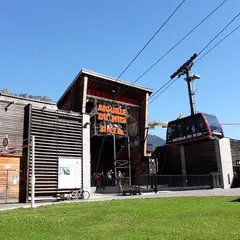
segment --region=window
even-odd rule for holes
[[[185,119],[185,135],[189,135],[196,132],[196,128],[192,117],[189,117]]]
[[[207,126],[201,114],[198,114],[194,116],[194,124],[195,122],[196,131],[197,133],[209,131],[208,130]]]
[[[208,114],[204,114],[204,116],[205,116],[210,127],[211,131],[215,131],[221,133],[223,133],[223,131],[221,126],[217,118],[216,117],[216,116]]]

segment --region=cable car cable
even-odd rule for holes
[[[183,0],[178,6],[167,19],[160,27],[155,33],[144,46],[133,59],[122,72],[118,77],[117,80],[119,80],[119,79],[127,70],[138,57],[143,51],[150,43],[154,38],[167,23],[173,16],[186,0]]]
[[[221,43],[234,33],[236,31],[240,28],[240,25],[239,25],[226,36],[220,41],[216,44],[210,49],[202,56],[194,62],[194,65],[198,62],[204,57],[208,54],[213,50]]]
[[[176,80],[171,79],[167,82],[154,93],[151,97],[152,97],[158,93],[160,91],[161,91],[158,95],[153,98],[148,104],[148,106],[162,94],[176,81],[179,77],[175,79]],[[202,50],[201,50],[198,55],[202,54],[202,53],[217,37],[228,27],[239,17],[240,13],[239,13],[221,30]],[[222,42],[239,28],[240,26],[239,26],[236,28],[229,34],[217,44],[212,48],[205,54],[202,57],[202,58],[208,54],[211,51],[218,45]],[[116,160],[117,158],[121,151],[119,151],[118,155],[116,156]],[[128,145],[133,141],[129,141],[127,145]],[[144,109],[144,108],[139,112],[140,114]],[[225,3],[224,1],[222,4]],[[127,142],[127,138],[126,141],[124,142]],[[149,97],[148,101],[150,99]],[[136,131],[136,126],[135,129]],[[196,65],[196,62],[195,63]]]
[[[209,14],[193,28],[182,38],[171,48],[163,55],[154,63],[144,72],[129,86],[122,92],[121,93],[121,90],[118,95],[117,93],[117,97],[119,95],[124,93],[132,86],[138,81],[145,75],[154,67],[162,60],[172,51],[184,40],[195,30],[201,25],[212,15],[225,3],[229,0],[225,0],[219,5]],[[152,97],[154,95],[153,93]]]
[[[176,80],[171,79],[168,81],[154,93],[151,97],[155,96],[148,104],[148,106],[154,101],[168,89],[172,84],[176,82],[176,81],[179,77],[175,79]],[[239,13],[215,36],[200,52],[198,55],[199,55],[215,40],[229,25],[233,23],[238,16],[239,18],[240,13]],[[217,44],[201,57],[202,59],[205,56],[228,37],[236,31],[240,26],[239,26],[236,28],[229,34]],[[144,109],[144,108],[138,113],[140,114]],[[155,95],[159,92],[160,92],[156,97]],[[132,142],[130,141],[128,143],[129,144]],[[225,3],[224,1],[222,4]],[[146,102],[145,100],[143,103]],[[148,101],[150,99],[149,97]],[[219,8],[221,5],[218,7]],[[125,141],[127,142],[127,140]],[[196,65],[196,62],[195,63]],[[136,131],[136,128],[135,129]]]
[[[203,52],[218,36],[228,27],[240,16],[240,13],[239,13],[221,30],[202,50],[201,50],[198,55],[198,56],[203,53]],[[154,96],[166,86],[167,86],[166,89],[165,89],[161,92],[155,97],[151,101],[148,105],[158,98],[161,94],[171,86],[178,78],[177,77],[168,87],[167,85],[174,79],[171,79],[168,81],[153,94],[149,98],[148,100]],[[224,38],[210,49],[207,53],[202,56],[202,58],[208,54],[210,52],[228,37],[236,31],[240,26],[239,26],[236,28],[231,32]],[[196,64],[197,60],[196,62],[193,64]]]
[[[156,96],[152,99],[151,100],[148,104],[148,106],[161,95],[174,83],[177,82],[175,81],[179,79],[177,78],[174,80],[172,80],[172,79],[167,82],[164,86],[165,86],[166,86],[162,91]],[[168,83],[171,83],[167,86],[165,85],[169,84]]]
[[[138,57],[143,51],[150,43],[161,30],[173,16],[177,11],[183,4],[186,0],[183,0],[178,6],[167,19],[160,27],[150,39],[138,53],[128,65],[119,76],[117,79],[118,81],[119,79],[126,71]],[[98,165],[100,160],[102,149],[105,141],[106,135],[102,141],[101,147],[96,155],[94,159],[95,159],[98,153],[99,153],[98,161],[97,166],[98,169]],[[120,151],[118,155],[119,155],[121,151]],[[117,155],[116,159],[118,157]],[[100,150],[100,154],[99,152]]]
[[[213,50],[220,44],[235,32],[240,28],[240,25],[239,25],[234,29],[227,35],[221,40],[217,43],[210,49],[200,58],[195,62],[194,61],[194,65],[207,55]],[[170,80],[163,85],[159,90],[161,89],[168,84],[169,84],[167,87],[154,98],[150,101],[148,105],[152,103],[155,100],[165,91],[175,82],[178,78],[174,80],[172,80],[174,81]],[[169,83],[172,81],[172,83],[170,84]],[[159,92],[158,90],[156,93]],[[229,27],[229,24],[228,25]],[[226,30],[226,27],[225,28]]]
[[[225,26],[210,42],[197,54],[200,55],[201,55],[204,50],[219,36],[224,30],[228,27],[240,16],[240,12]]]

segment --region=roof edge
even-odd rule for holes
[[[95,77],[102,78],[102,79],[118,83],[123,84],[130,87],[136,88],[142,90],[151,94],[153,91],[152,89],[143,87],[138,85],[127,82],[120,79],[118,79],[108,76],[95,72],[85,69],[81,69],[81,70],[74,79],[69,86],[65,91],[57,102],[57,106],[60,102],[65,96],[73,85],[82,74],[84,74]]]
[[[26,98],[18,96],[15,96],[10,94],[0,93],[0,96],[7,97],[9,97],[21,100],[29,101],[34,102],[47,104],[51,105],[55,105],[56,107],[57,103],[56,102],[52,102],[44,101],[39,100],[30,98]]]

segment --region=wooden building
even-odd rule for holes
[[[147,145],[146,140],[148,121],[148,98],[152,91],[148,89],[82,69],[57,103],[41,101],[4,94],[0,94],[0,202],[18,201],[25,202],[30,200],[31,192],[32,162],[32,137],[35,136],[35,197],[51,197],[62,192],[68,192],[75,188],[82,188],[90,191],[91,173],[114,169],[116,174],[120,170],[131,182],[141,171],[141,167],[145,168],[144,158],[147,154]],[[69,171],[74,173],[78,179],[66,180],[66,175],[71,175]]]
[[[153,90],[132,84],[93,72],[86,70],[81,70],[59,100],[57,104],[59,109],[81,112],[90,114],[91,148],[91,173],[102,172],[106,172],[114,168],[116,174],[119,171],[123,172],[129,179],[134,178],[140,173],[141,161],[147,154],[147,147],[146,138],[148,122],[148,98]]]
[[[38,198],[55,196],[59,193],[64,192],[68,192],[74,188],[83,188],[90,191],[90,145],[89,140],[90,132],[90,128],[85,124],[89,122],[89,116],[85,114],[60,110],[59,111],[55,103],[38,101],[31,99],[27,99],[0,94],[0,126],[1,130],[0,165],[0,202],[18,201],[25,202],[30,200],[31,192],[32,162],[33,157],[32,142],[32,137],[35,136],[35,196]],[[64,171],[68,171],[65,175]]]
[[[35,107],[42,109],[44,107],[49,109],[56,110],[57,108],[56,103],[46,102],[40,101],[32,99],[27,99],[10,95],[0,93],[0,159],[0,202],[12,201],[16,201],[19,197],[20,187],[23,188],[25,186],[21,185],[24,180],[22,174],[20,174],[22,170],[23,158],[23,147],[22,149],[23,141],[24,117],[24,109],[27,104],[31,104]],[[7,145],[6,147],[2,145]]]

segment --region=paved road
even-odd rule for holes
[[[198,197],[203,196],[201,197],[214,196],[235,196],[240,198],[240,188],[235,188],[237,189],[226,189],[228,190],[220,189],[196,190],[182,191],[159,191],[157,194],[153,193],[145,193],[141,195],[131,196],[119,196],[116,194],[101,194],[93,193],[90,199],[89,200],[85,200],[75,201],[78,202],[103,201],[110,200],[115,200],[134,199],[155,198],[179,197]],[[24,204],[17,203],[13,203],[11,204],[0,204],[0,211],[2,210],[6,210],[20,208],[29,208],[32,206],[28,203]],[[47,202],[35,203],[36,207],[38,207],[42,206],[62,203],[63,202],[50,201],[52,202]],[[64,203],[69,203],[73,201],[71,201],[64,201]]]

